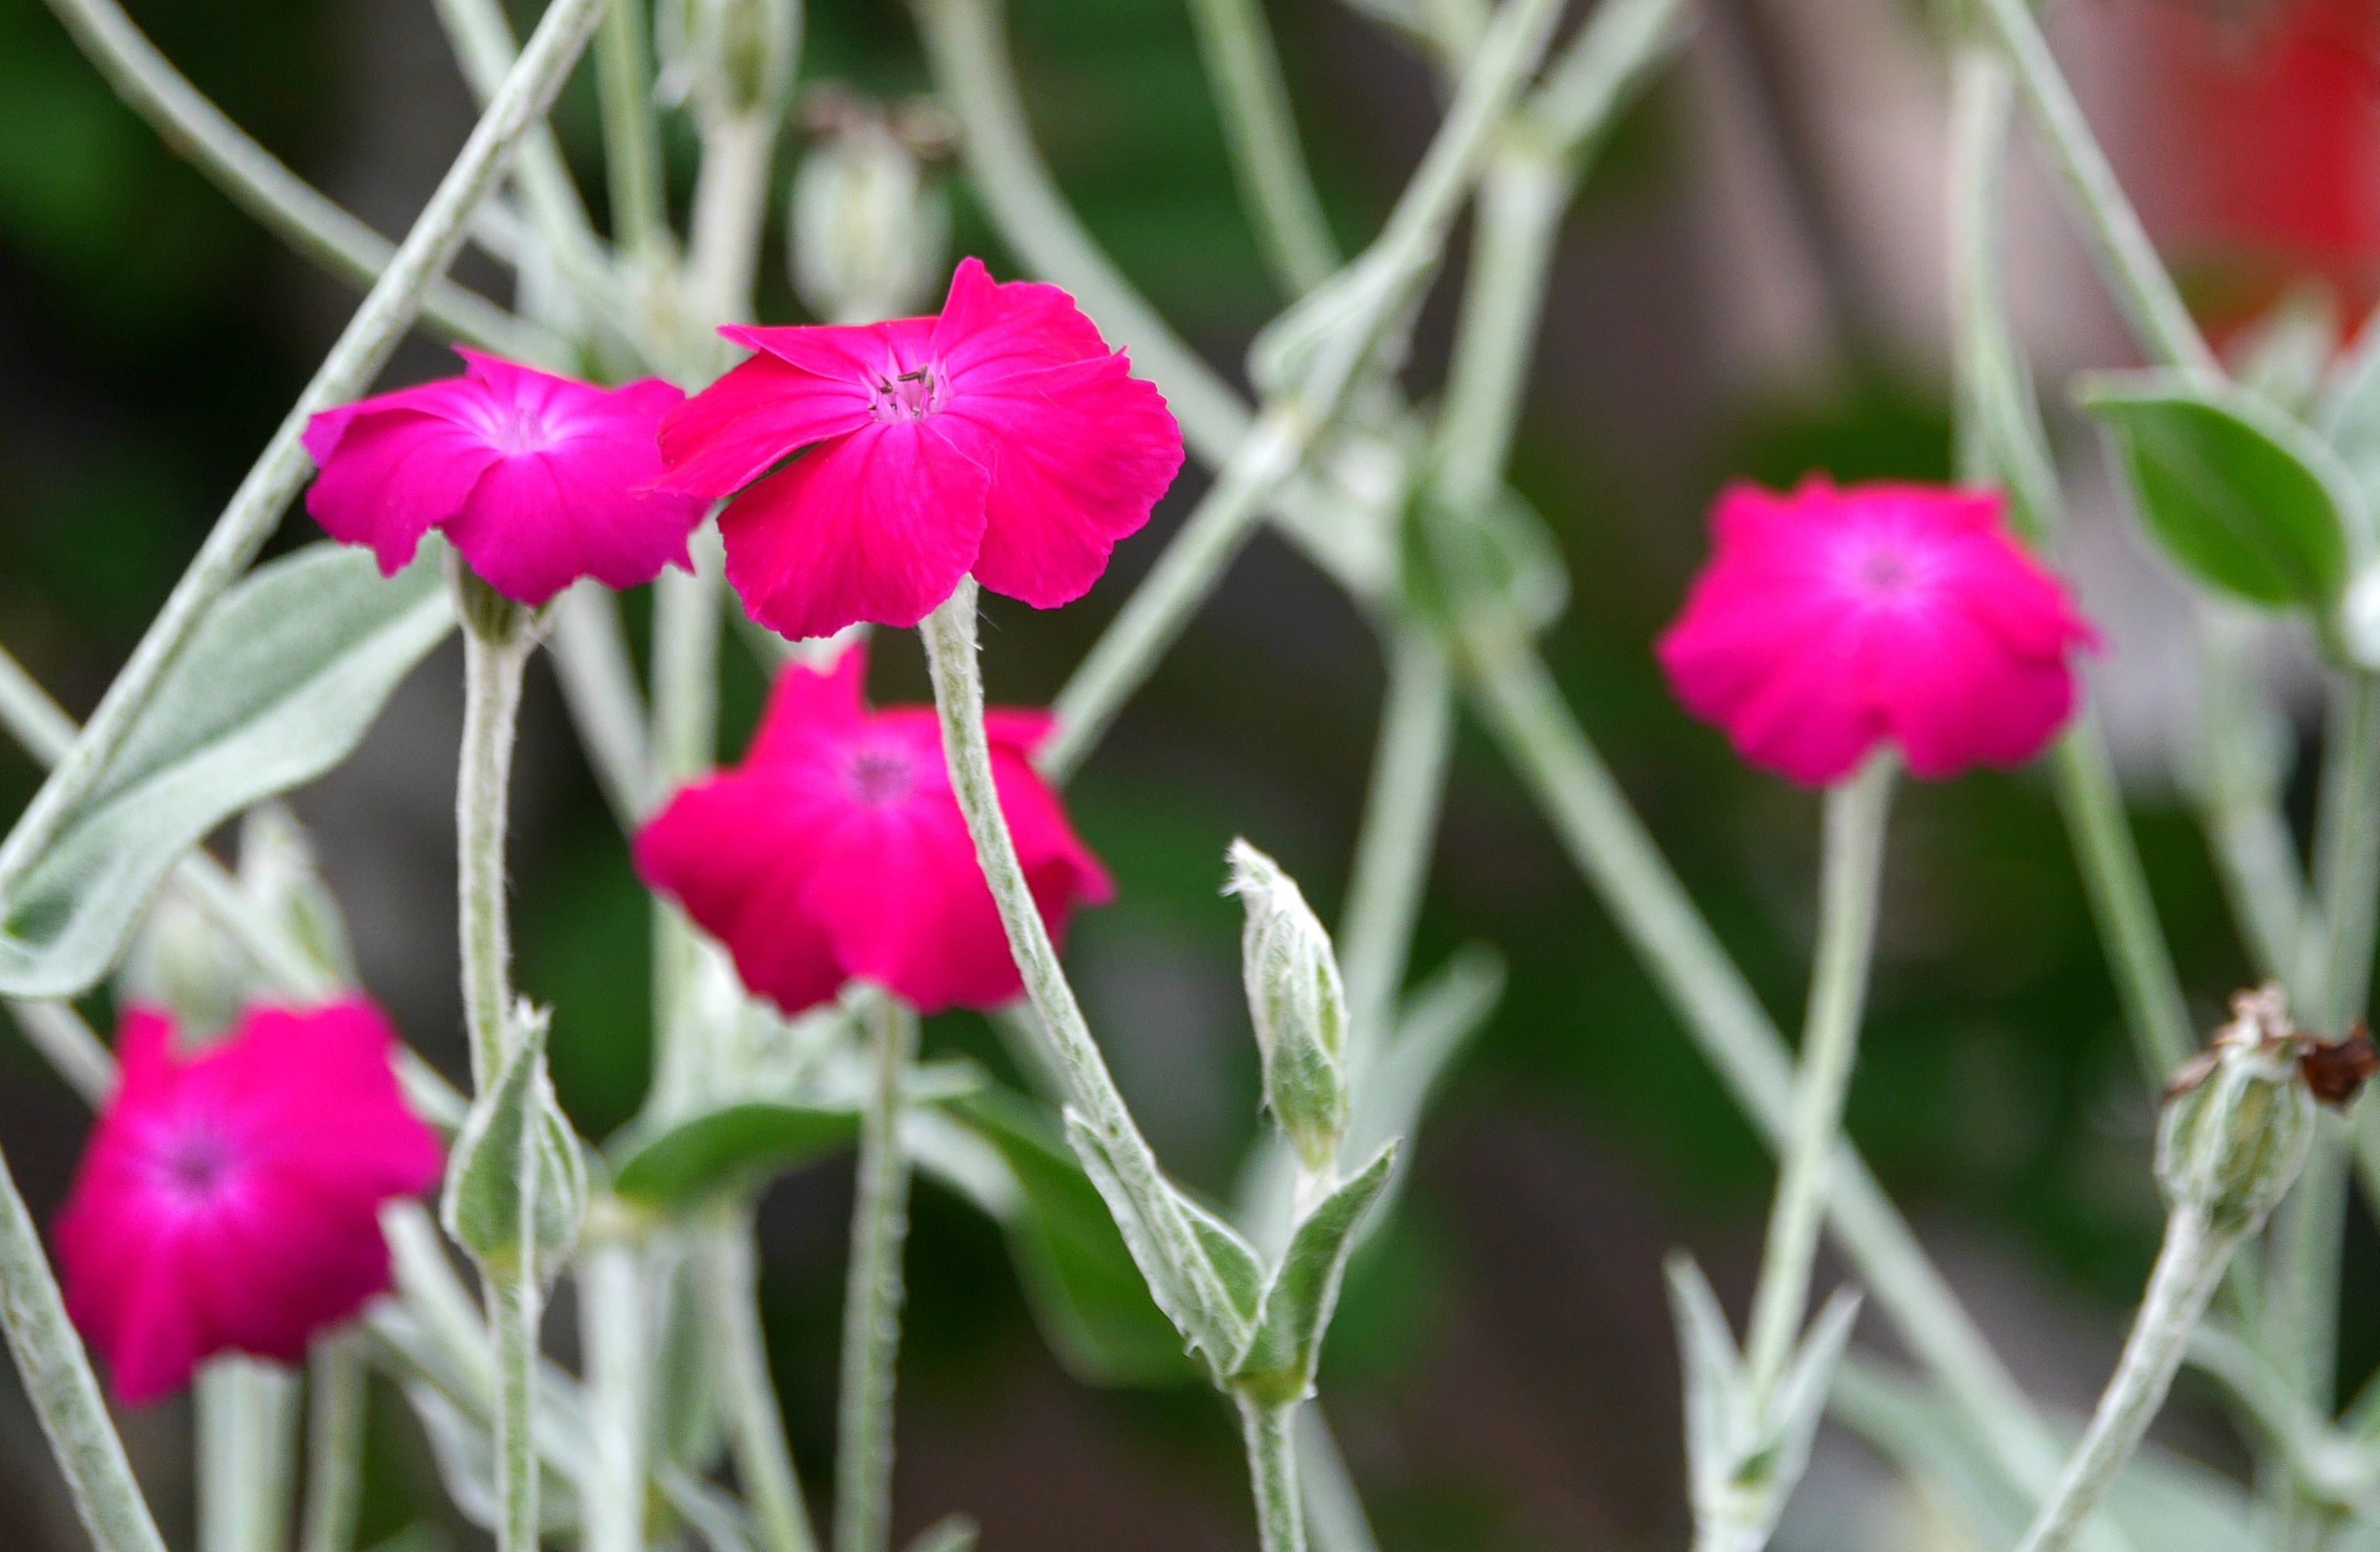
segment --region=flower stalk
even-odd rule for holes
[[[362,1493],[363,1454],[367,1427],[368,1368],[362,1336],[352,1331],[319,1338],[309,1358],[307,1387],[307,1471],[299,1552],[353,1552]]]
[[[1857,1052],[1859,1029],[1871,967],[1886,825],[1896,772],[1891,757],[1881,755],[1826,795],[1820,923],[1791,1127],[1781,1152],[1779,1178],[1747,1338],[1745,1362],[1755,1408],[1771,1401],[1800,1336],[1825,1207],[1841,1143],[1842,1118]]]
[[[752,1222],[746,1212],[707,1226],[698,1240],[700,1291],[719,1346],[712,1377],[720,1391],[736,1471],[753,1511],[762,1552],[817,1552],[817,1543],[784,1430],[782,1408],[770,1373],[768,1353],[759,1314],[759,1275]]]
[[[890,994],[870,993],[861,1020],[871,1055],[871,1082],[862,1116],[843,1329],[841,1404],[833,1552],[885,1552],[890,1537],[895,1384],[904,1297],[903,1255],[907,1228],[908,1162],[899,1136],[905,1087],[916,1057],[917,1016]]]
[[[1306,1541],[1297,1464],[1297,1417],[1301,1404],[1269,1402],[1244,1396],[1237,1400],[1249,1462],[1262,1552],[1305,1552]]]

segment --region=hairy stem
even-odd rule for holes
[[[2080,105],[2060,72],[2027,0],[1981,0],[1981,10],[2012,67],[2019,91],[2048,150],[2053,168],[2081,218],[2082,235],[2144,350],[2168,365],[2210,373],[2220,370],[2091,131]]]
[[[240,1354],[214,1358],[201,1367],[195,1381],[200,1552],[281,1552],[288,1537],[299,1387],[291,1372]]]
[[[1871,965],[1887,819],[1895,771],[1890,756],[1880,756],[1827,793],[1820,921],[1791,1125],[1781,1150],[1779,1177],[1744,1350],[1747,1383],[1755,1412],[1764,1410],[1789,1365],[1806,1310],[1809,1286],[1836,1158],[1841,1150],[1843,1116]]]
[[[505,898],[505,864],[510,777],[525,667],[533,647],[525,635],[500,642],[468,629],[464,633],[466,701],[456,793],[458,914],[462,993],[475,1092],[492,1082],[504,1060],[511,1008],[509,930]]]
[[[906,1234],[909,1167],[899,1136],[904,1091],[918,1041],[917,1014],[887,993],[871,996],[863,1019],[873,1057],[872,1082],[862,1115],[843,1329],[842,1378],[833,1540],[835,1552],[885,1552],[890,1541],[895,1384],[904,1298],[903,1255]]]
[[[623,829],[631,830],[641,821],[651,800],[652,776],[649,752],[651,742],[645,706],[631,662],[616,595],[589,581],[570,589],[555,601],[549,653],[568,714],[601,790]]]
[[[540,1521],[540,1462],[536,1435],[536,1385],[543,1301],[530,1253],[524,1250],[507,1267],[489,1270],[484,1277],[489,1331],[496,1361],[496,1488],[499,1509],[497,1541],[499,1552],[539,1552]],[[534,1167],[525,1171],[523,1245],[534,1243]]]
[[[0,849],[0,901],[4,903],[99,778],[211,605],[246,570],[311,469],[299,439],[311,415],[362,392],[409,325],[428,288],[452,261],[468,222],[500,177],[521,137],[541,117],[597,21],[602,0],[552,0],[535,33],[406,239],[259,458],[102,701],[71,751],[55,767]]]
[[[579,1301],[589,1471],[580,1491],[583,1552],[644,1552],[647,1510],[648,1348],[657,1340],[646,1309],[644,1260],[635,1244],[612,1235],[594,1235],[583,1247],[574,1265]]]
[[[686,281],[692,314],[701,326],[747,322],[753,316],[755,287],[778,124],[774,116],[755,114],[719,116],[704,123],[701,133],[703,154],[691,213]]]
[[[1281,291],[1293,298],[1314,288],[1338,266],[1338,253],[1302,151],[1278,53],[1259,0],[1192,0],[1190,10],[1202,56],[1217,100],[1233,171],[1260,247]]]
[[[1550,819],[1586,882],[1597,894],[1660,989],[1768,1144],[1780,1149],[1790,1132],[1794,1085],[1785,1043],[1654,843],[1534,653],[1497,633],[1483,633],[1465,644],[1465,666],[1489,729]],[[2027,1400],[1854,1152],[1846,1146],[1838,1153],[1828,1209],[1835,1230],[1868,1289],[1888,1313],[1912,1352],[1975,1429],[2010,1483],[2024,1493],[2047,1489],[2058,1458]]]
[[[1298,1403],[1267,1402],[1245,1396],[1237,1399],[1250,1470],[1262,1552],[1305,1552],[1306,1544],[1298,1473],[1296,1444]]]
[[[2045,432],[2028,395],[2002,287],[2001,238],[2011,90],[2007,65],[1986,46],[1966,44],[1954,61],[1950,208],[1952,290],[1958,319],[1953,334],[1961,474],[1970,482],[1998,482],[2010,493],[2011,518],[2035,546],[2049,543],[2062,525],[2063,503]],[[2055,751],[2052,768],[2060,809],[2140,1063],[2153,1090],[2159,1090],[2197,1046],[2179,977],[2154,903],[2095,708],[2086,704]]]
[[[26,1397],[33,1407],[96,1552],[164,1552],[164,1546],[134,1476],[79,1338],[68,1318],[34,1222],[0,1157],[0,1316]]]
[[[2073,1546],[2160,1409],[2196,1326],[2241,1236],[2214,1230],[2202,1213],[2183,1207],[2172,1213],[2143,1300],[2115,1373],[2097,1405],[2088,1430],[2020,1546],[2019,1552],[2061,1552]]]
[[[351,1330],[318,1338],[310,1355],[308,1373],[307,1470],[299,1552],[353,1552],[362,1491],[363,1456],[367,1427],[368,1372],[362,1337]]]
[[[716,756],[718,655],[723,609],[723,557],[715,528],[705,527],[694,538],[695,571],[665,570],[655,583],[652,658],[653,707],[652,745],[649,764],[654,784],[649,803],[710,769]],[[691,923],[674,903],[656,895],[653,903],[653,1018],[656,1035],[655,1071],[649,1104],[661,1114],[672,1114],[692,1101],[704,1084],[707,1064],[686,993],[696,969],[700,942]]]
[[[660,127],[653,98],[654,76],[649,51],[649,16],[643,0],[608,0],[595,49],[613,242],[634,262],[648,265],[660,262],[670,239]]]
[[[759,1274],[751,1222],[747,1215],[708,1228],[699,1239],[700,1285],[717,1347],[714,1373],[743,1495],[751,1505],[762,1552],[816,1552],[817,1545],[784,1430],[782,1408],[771,1379],[758,1309]]]
[[[1381,1050],[1393,1021],[1427,877],[1452,746],[1454,706],[1451,664],[1442,641],[1418,627],[1397,627],[1388,638],[1388,679],[1379,733],[1338,942],[1350,1009],[1349,1062],[1359,1093],[1363,1066]]]
[[[1152,1150],[1137,1128],[1078,1006],[1024,873],[997,792],[983,717],[983,696],[977,646],[978,584],[969,577],[922,625],[947,764],[954,790],[1026,990],[1081,1118],[1114,1166],[1122,1183],[1146,1214],[1154,1246],[1210,1330],[1244,1330],[1245,1324],[1164,1180]]]

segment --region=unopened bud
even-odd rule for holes
[[[174,1015],[182,1039],[195,1045],[210,1044],[230,1025],[257,988],[245,955],[188,895],[176,888],[161,895],[134,939],[117,978],[121,1000],[165,1008]]]
[[[264,803],[250,811],[241,825],[238,856],[238,886],[261,917],[283,927],[288,944],[327,980],[344,984],[355,982],[352,954],[344,918],[317,865],[312,842],[289,810],[279,803]]]
[[[705,117],[773,116],[783,111],[789,93],[801,19],[799,0],[662,0],[655,16],[655,50],[660,67],[657,93],[666,102],[687,104]]]
[[[1309,1174],[1323,1175],[1333,1169],[1349,1121],[1350,1101],[1343,1064],[1347,1021],[1346,998],[1330,940],[1293,882],[1273,861],[1243,840],[1235,840],[1230,851],[1232,877],[1228,891],[1241,898],[1246,914],[1243,940],[1244,979],[1262,1057],[1266,1100]]]
[[[930,293],[948,263],[949,210],[943,189],[909,137],[876,106],[837,95],[823,100],[824,111],[811,115],[818,137],[796,170],[792,188],[789,250],[793,284],[805,305],[822,319],[844,324],[872,322],[918,312],[933,299]]]
[[[2284,1195],[2304,1162],[2313,1127],[2313,1103],[2300,1066],[2307,1039],[2289,1023],[2285,998],[2277,988],[2269,986],[2234,998],[2234,1020],[2217,1032],[2211,1050],[2190,1069],[2168,1094],[2158,1139],[2157,1164],[2159,1182],[2173,1207],[2194,1209],[2218,1232],[2252,1233]]]

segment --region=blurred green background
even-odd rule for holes
[[[1478,940],[1507,957],[1510,989],[1422,1132],[1403,1214],[1359,1266],[1330,1351],[1324,1392],[1387,1546],[1398,1552],[1677,1546],[1684,1535],[1676,1376],[1658,1263],[1688,1245],[1732,1301],[1746,1291],[1770,1179],[1764,1155],[1486,741],[1464,727],[1415,966]],[[1715,251],[1751,189],[1815,254],[1863,234],[1858,215],[1795,198],[1794,140],[1823,159],[1807,97],[1761,89],[1761,19],[1725,6],[1607,150],[1571,222],[1514,476],[1566,546],[1575,600],[1548,647],[1571,699],[1773,1010],[1794,1021],[1810,926],[1816,811],[1812,797],[1742,769],[1665,695],[1648,651],[1702,551],[1701,512],[1726,478],[1946,474],[1949,435],[1934,329],[1811,309],[1746,365],[1747,301],[1799,259]],[[72,708],[87,709],[343,319],[352,297],[280,251],[121,107],[37,0],[0,4],[0,639]],[[2070,1405],[2093,1393],[2155,1241],[2146,1106],[2056,811],[2031,775],[1912,789],[1895,816],[1882,956],[1852,1130],[2023,1377]],[[1070,951],[1097,1028],[1163,1157],[1188,1181],[1221,1195],[1257,1122],[1256,1057],[1237,988],[1237,909],[1219,898],[1224,844],[1243,833],[1281,858],[1329,917],[1342,891],[1374,732],[1380,669],[1366,622],[1288,550],[1259,540],[1072,792],[1080,827],[1122,881],[1121,902],[1081,922]],[[1224,1412],[1205,1395],[1099,1393],[1067,1378],[1038,1338],[996,1228],[929,1185],[916,1206],[896,1495],[904,1534],[954,1509],[981,1519],[989,1549],[1186,1551],[1252,1544],[1237,1449]],[[1012,18],[1034,119],[1066,189],[1123,267],[1227,371],[1274,305],[1241,217],[1180,0],[1014,0]],[[426,0],[146,0],[134,14],[185,71],[267,146],[385,230],[399,230],[462,137],[469,109]],[[595,1136],[629,1115],[646,1074],[645,904],[542,670],[532,688],[515,854],[521,985],[557,1008],[553,1060],[567,1108]],[[434,1058],[460,1062],[452,973],[450,767],[457,700],[452,648],[425,666],[353,764],[299,800],[353,920],[370,985]],[[1335,0],[1272,5],[1310,148],[1343,239],[1374,228],[1433,126],[1438,98],[1424,65]],[[827,1164],[783,1182],[765,1204],[768,1322],[796,1449],[817,1486],[830,1456],[848,1165]],[[2246,973],[2198,838],[2150,745],[2136,822],[2176,953],[2204,1018]],[[1086,603],[1050,616],[996,604],[986,635],[993,699],[1046,698],[1131,588],[1203,482],[1190,475]],[[897,97],[926,86],[905,12],[888,0],[810,0],[803,78]],[[85,1117],[14,1041],[1,1046],[0,1136],[39,1209],[61,1194]],[[24,1552],[79,1545],[21,1399],[0,1403],[0,1503]],[[368,1532],[449,1519],[410,1420],[385,1396]],[[1791,1543],[1839,1548],[1841,1507],[1889,1500],[1876,1464],[1837,1439]],[[132,1420],[133,1441],[172,1524],[188,1524],[181,1422],[172,1408]],[[1888,40],[1938,114],[1937,68],[1913,18],[1880,10],[1861,24]],[[591,90],[582,72],[557,119],[600,212]],[[916,648],[893,638],[876,654],[879,700],[923,697]],[[2176,1436],[2216,1462],[2234,1448],[2187,1380]],[[758,705],[759,670],[730,646],[730,754]],[[1924,276],[1938,264],[1922,225],[1862,263]],[[1015,273],[957,180],[957,243]],[[2359,1372],[2380,1351],[2380,1319],[2351,1299],[2344,1363]],[[1413,382],[1434,389],[1447,321],[1443,296],[1425,318]],[[928,1046],[1002,1057],[979,1023],[936,1020]],[[795,317],[772,231],[765,315]],[[30,769],[0,757],[0,812],[30,792]],[[419,340],[399,355],[392,382],[444,370]],[[2125,693],[2125,641],[2116,632],[2097,692]],[[2374,1255],[2359,1227],[2349,1275],[2368,1286]],[[677,144],[673,191],[683,200],[692,148]]]

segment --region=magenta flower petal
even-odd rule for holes
[[[923,1010],[994,1007],[1020,994],[1021,983],[947,776],[935,715],[923,707],[868,713],[861,702],[865,650],[852,647],[829,669],[790,666],[782,674],[753,746],[738,769],[681,790],[636,838],[638,871],[728,947],[747,985],[793,1013],[826,1001],[851,978],[880,984]],[[1028,752],[1050,730],[1046,713],[1001,711],[989,715],[998,791],[1045,923],[1061,934],[1075,906],[1103,901],[1113,894],[1107,874],[1073,831],[1056,795],[1031,768]]]
[[[721,515],[728,579],[755,619],[789,638],[828,635],[860,618],[895,626],[914,626],[952,593],[981,547],[989,470],[964,427],[904,422],[875,425],[814,450],[746,493]]]
[[[389,1284],[388,1256],[377,1216],[385,1201],[428,1191],[442,1168],[436,1136],[405,1107],[393,1068],[394,1033],[371,1006],[358,1001],[306,1011],[251,1009],[220,1045],[187,1059],[174,1052],[172,1020],[152,1010],[129,1010],[119,1035],[121,1076],[98,1121],[55,1232],[68,1312],[108,1366],[116,1395],[129,1405],[157,1399],[182,1387],[200,1361],[229,1350],[295,1363],[317,1332],[348,1319]]]
[[[2031,759],[2070,716],[2077,694],[2070,655],[2097,639],[2058,581],[2006,533],[1998,494],[1888,483],[1840,489],[1815,478],[1788,495],[1740,484],[1722,494],[1712,513],[1717,550],[1657,651],[1673,689],[1687,710],[1724,729],[1743,758],[1804,784],[1824,785],[1847,776],[1882,741],[1896,744],[1916,776],[1943,778],[1976,765],[2012,766]]]
[[[1081,596],[1099,579],[1116,543],[1140,529],[1180,470],[1184,455],[1179,430],[1159,392],[1133,376],[1120,355],[1007,374],[980,391],[956,392],[975,376],[956,378],[951,417],[974,420],[1001,453],[989,497],[985,533],[973,571],[983,586],[1037,607],[1054,607]]]
[[[686,539],[702,517],[705,502],[700,494],[656,488],[663,472],[657,435],[662,418],[684,398],[674,386],[651,379],[610,391],[463,348],[466,374],[328,410],[311,420],[304,442],[322,471],[307,496],[309,509],[335,539],[371,545],[384,572],[408,562],[424,532],[442,528],[468,565],[496,590],[526,605],[540,605],[582,576],[621,588],[650,580],[666,564],[687,564]]]
[[[667,471],[662,485],[714,499],[730,495],[768,472],[795,449],[844,435],[872,423],[871,395],[856,375],[847,378],[824,377],[764,353],[738,365],[662,421],[659,445]],[[790,330],[736,330],[737,342],[754,344],[764,335],[797,332]]]
[[[1182,464],[1180,431],[1155,389],[1136,380],[1064,292],[1048,285],[998,283],[972,258],[959,265],[941,315],[858,327],[727,328],[725,336],[759,353],[669,416],[661,433],[667,486],[717,495],[744,489],[721,519],[731,579],[756,619],[788,636],[826,634],[860,620],[913,625],[972,570],[985,586],[1040,607],[1071,601],[1097,581],[1116,542],[1141,527]]]

